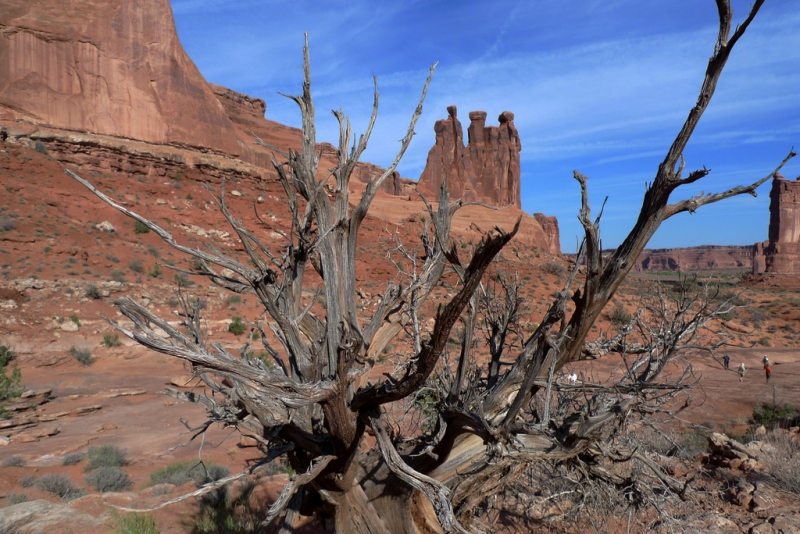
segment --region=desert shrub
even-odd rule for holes
[[[99,300],[102,296],[99,290],[95,284],[88,284],[85,294],[86,297],[95,300]]]
[[[0,229],[5,232],[6,231],[10,231],[15,229],[15,221],[9,217],[3,216],[5,217],[0,218]]]
[[[159,531],[153,517],[148,514],[132,513],[121,515],[113,510],[112,515],[116,524],[115,530],[115,534],[158,534]]]
[[[201,499],[199,512],[195,520],[194,531],[200,534],[219,534],[228,533],[247,534],[261,531],[260,523],[265,511],[261,500],[251,498],[256,486],[254,482],[248,480],[239,485],[235,492],[236,498],[229,492],[225,492],[218,501],[212,502],[205,498]]]
[[[120,282],[125,282],[125,272],[121,270],[113,270],[110,274],[110,276],[113,281]]]
[[[162,276],[162,269],[159,264],[155,264],[150,270],[148,273],[149,276],[153,278],[158,278]]]
[[[194,285],[194,281],[190,279],[186,273],[176,273],[174,277],[174,282],[180,287],[189,287]]]
[[[800,442],[789,432],[782,430],[778,430],[769,433],[764,439],[773,447],[774,451],[764,456],[764,463],[768,471],[781,489],[795,494],[800,495]]]
[[[778,425],[782,422],[792,419],[797,413],[794,407],[788,404],[779,405],[775,405],[768,403],[762,403],[761,405],[753,408],[752,423],[758,425],[762,425],[768,428],[772,428]]]
[[[134,232],[137,234],[145,234],[150,232],[150,228],[146,225],[139,221],[134,222]]]
[[[226,301],[228,305],[232,305],[240,303],[242,299],[240,295],[236,294],[229,296]]]
[[[179,486],[193,479],[187,474],[191,464],[187,462],[175,462],[165,467],[155,471],[150,474],[149,486],[166,483]]]
[[[78,326],[81,326],[81,322],[77,314],[73,314],[69,316],[70,321],[71,321]]]
[[[21,467],[25,465],[25,461],[22,457],[14,455],[6,458],[3,460],[2,465],[4,467]]]
[[[70,466],[75,465],[82,461],[85,457],[84,453],[77,452],[75,453],[70,453],[65,455],[62,459],[62,466]]]
[[[35,477],[28,475],[20,479],[19,483],[21,487],[26,488],[32,487],[36,484],[37,480]]]
[[[550,261],[545,263],[541,266],[541,270],[548,274],[556,275],[557,276],[563,276],[566,272],[566,266],[554,261]]]
[[[84,470],[88,472],[101,467],[122,467],[128,463],[126,451],[112,444],[105,444],[98,446],[89,448],[88,453],[88,462]]]
[[[122,471],[119,467],[111,466],[105,466],[92,470],[85,478],[86,483],[94,487],[97,491],[102,492],[120,491],[128,489],[132,486],[132,482],[126,473]]]
[[[21,373],[18,368],[14,368],[9,375],[7,372],[8,365],[15,356],[12,350],[7,345],[0,345],[0,402],[20,396],[24,388],[21,384]],[[0,414],[5,412],[0,406]]]
[[[201,463],[189,470],[189,475],[198,487],[202,486],[208,483],[217,481],[229,475],[229,469],[223,465],[217,464],[210,464],[206,465]]]
[[[120,346],[122,344],[119,340],[118,334],[104,333],[103,336],[103,340],[101,344],[109,348]]]
[[[232,320],[228,326],[228,331],[232,333],[237,336],[243,334],[247,328],[247,324],[243,322],[242,318],[238,316],[234,316]]]
[[[144,268],[143,264],[141,260],[136,259],[129,262],[129,268],[135,273],[140,274],[144,273]]]
[[[771,343],[768,337],[763,337],[758,340],[758,343],[763,346],[767,347],[771,346]]]
[[[85,495],[84,491],[76,487],[70,479],[63,475],[55,474],[48,474],[36,479],[35,485],[41,490],[48,492],[57,496],[65,501],[69,501]]]
[[[10,505],[20,504],[21,503],[28,502],[29,498],[27,494],[23,493],[19,494],[15,493],[11,493],[6,496]]]
[[[619,304],[614,307],[609,317],[611,321],[615,326],[620,327],[626,325],[631,319],[631,315]]]
[[[83,365],[89,365],[95,361],[88,349],[79,349],[73,346],[69,350],[70,353],[77,361]]]

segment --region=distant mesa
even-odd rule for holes
[[[425,168],[419,180],[418,190],[429,198],[437,198],[445,178],[451,198],[461,198],[468,201],[479,201],[495,206],[510,206],[521,208],[520,189],[520,160],[521,144],[518,132],[514,124],[514,114],[507,110],[499,115],[499,126],[485,126],[487,113],[483,111],[469,112],[468,145],[464,146],[463,129],[457,115],[457,106],[448,106],[448,118],[439,120],[434,124],[435,143],[429,152]]]
[[[780,173],[775,173],[770,194],[770,217],[768,241],[762,244],[755,244],[753,251],[754,274],[768,273],[781,274],[793,274],[800,273],[800,176],[793,181],[785,179]]]
[[[737,246],[721,246],[706,245],[694,247],[654,249],[645,249],[638,257],[632,269],[636,272],[657,271],[677,271],[686,272],[733,269],[747,269],[751,268],[753,257],[751,245]]]

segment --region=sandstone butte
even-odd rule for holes
[[[793,274],[800,273],[800,177],[792,181],[786,179],[777,172],[773,179],[770,194],[770,217],[768,241],[764,243],[758,243],[754,246],[753,261],[753,273]]]
[[[276,177],[271,164],[272,150],[253,144],[253,132],[266,143],[283,151],[301,146],[300,131],[265,119],[266,102],[207,82],[180,45],[169,0],[38,0],[7,0],[0,4],[0,126],[6,136],[19,143],[44,143],[49,154],[65,162],[126,172],[130,175],[164,176],[168,167],[185,165],[215,176],[235,174],[257,178]],[[539,214],[532,217],[520,211],[520,140],[510,112],[502,113],[499,127],[485,127],[486,112],[472,112],[465,158],[473,163],[460,183],[464,186],[456,196],[496,206],[512,206],[505,210],[487,212],[486,208],[468,207],[454,221],[454,232],[473,235],[498,226],[509,229],[520,216],[523,221],[516,242],[555,254],[560,253],[557,219]],[[381,193],[374,203],[374,214],[393,223],[420,213],[423,204],[416,195],[417,183],[396,173],[384,182]],[[357,200],[366,182],[383,168],[364,162],[358,167],[352,193]],[[326,142],[321,144],[320,178],[335,165],[335,148]],[[426,170],[418,189],[430,199],[435,197],[427,187],[434,169]],[[438,169],[449,172],[453,165],[441,163]],[[478,217],[485,228],[473,224]]]

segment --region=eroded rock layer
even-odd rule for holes
[[[764,249],[765,271],[769,273],[800,273],[800,178],[793,181],[787,180],[781,175],[777,173],[774,177],[770,194],[770,211],[769,242]]]
[[[0,120],[21,120],[33,124],[139,140],[151,143],[196,147],[236,155],[241,150],[230,120],[208,84],[183,49],[177,36],[169,0],[138,1],[134,0],[6,0],[0,6]]]
[[[520,193],[520,158],[521,144],[518,132],[513,122],[514,114],[506,111],[499,116],[499,126],[486,126],[486,111],[474,111],[469,113],[468,143],[465,148],[463,137],[463,128],[457,116],[457,106],[448,106],[448,118],[437,121],[434,127],[436,136],[434,145],[430,150],[425,168],[419,180],[418,190],[431,199],[437,198],[442,184],[446,178],[448,190],[452,198],[461,198],[468,201],[478,201],[497,206],[521,206]]]

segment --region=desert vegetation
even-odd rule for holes
[[[687,407],[695,377],[684,357],[696,350],[712,351],[728,341],[707,327],[717,320],[732,315],[741,304],[710,284],[687,279],[671,289],[655,284],[636,298],[636,312],[607,308],[655,230],[671,216],[756,190],[795,154],[753,183],[724,191],[674,200],[673,195],[710,174],[705,168],[685,173],[683,152],[711,99],[727,59],[764,1],[757,1],[735,29],[729,2],[718,0],[719,31],[697,100],[646,190],[637,222],[612,256],[603,257],[599,239],[600,216],[592,217],[587,176],[574,172],[581,189],[580,219],[585,235],[575,262],[563,270],[548,264],[542,271],[559,279],[551,301],[538,312],[523,296],[519,279],[497,269],[493,262],[519,229],[496,229],[472,247],[460,247],[450,234],[452,217],[467,202],[449,197],[445,183],[437,201],[425,199],[428,213],[420,227],[419,243],[393,243],[397,282],[388,284],[373,315],[364,315],[355,271],[360,227],[381,184],[391,175],[409,143],[427,91],[429,77],[397,157],[384,173],[373,177],[353,208],[348,187],[356,163],[366,148],[378,109],[377,86],[371,121],[365,133],[355,140],[348,120],[339,110],[338,166],[320,175],[308,47],[305,51],[303,92],[291,97],[302,111],[303,150],[275,153],[273,161],[292,217],[280,251],[261,242],[258,228],[245,228],[228,210],[224,180],[219,191],[209,193],[242,243],[243,255],[185,246],[152,220],[121,205],[70,170],[72,177],[190,259],[188,270],[175,267],[181,328],[177,328],[131,297],[115,300],[119,310],[135,325],[131,329],[112,320],[119,332],[151,349],[186,361],[214,395],[176,393],[181,398],[207,407],[208,421],[190,429],[198,437],[214,423],[232,426],[259,443],[264,457],[247,471],[232,476],[204,468],[200,492],[225,502],[218,488],[262,470],[283,455],[295,474],[259,522],[258,528],[293,530],[302,515],[313,511],[325,528],[345,533],[430,531],[466,532],[482,528],[491,502],[504,495],[503,507],[534,491],[538,502],[565,507],[577,524],[603,532],[608,525],[597,518],[621,516],[642,528],[680,516],[688,485],[663,471],[648,454],[657,436],[685,456],[698,449],[694,436],[672,437],[657,426]],[[190,275],[258,300],[264,313],[249,322],[270,365],[256,355],[256,337],[251,334],[237,354],[210,340],[201,321],[203,302],[188,298]],[[565,379],[575,361],[608,357],[620,353],[626,371],[612,383]],[[388,350],[398,363],[394,374],[369,383],[370,372]],[[617,329],[587,341],[590,332],[604,312]],[[656,434],[636,434],[633,429],[649,428]],[[421,321],[425,312],[434,314],[430,323]]]

